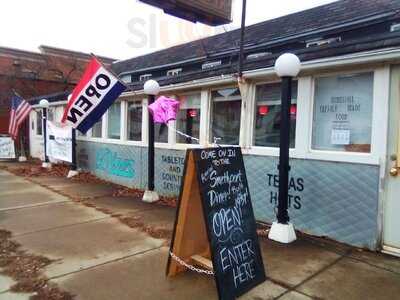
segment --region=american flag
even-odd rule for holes
[[[9,133],[11,137],[15,140],[16,139],[18,134],[18,130],[21,124],[26,118],[29,114],[32,109],[32,106],[22,98],[18,95],[14,95],[11,101],[11,113],[9,127]]]

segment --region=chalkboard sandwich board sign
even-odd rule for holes
[[[185,161],[185,166],[174,229],[167,269],[167,276],[173,276],[187,269],[182,265],[193,265],[213,271],[220,300],[234,299],[242,295],[267,279],[266,278],[256,228],[256,224],[245,171],[241,149],[237,147],[218,147],[220,148],[198,149],[188,150]]]

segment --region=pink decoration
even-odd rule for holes
[[[148,107],[153,116],[153,119],[155,123],[162,123],[166,124],[171,120],[176,120],[178,109],[179,111],[179,101],[178,101],[174,99],[163,96],[160,96],[157,100]]]

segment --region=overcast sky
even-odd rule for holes
[[[119,59],[124,59],[155,51],[166,47],[222,32],[240,26],[241,0],[234,0],[233,19],[233,24],[215,28],[199,24],[196,25],[164,14],[162,10],[152,7],[135,0],[70,0],[66,1],[44,0],[3,0],[1,4],[0,23],[0,46],[37,51],[39,45],[46,45],[102,55]],[[247,25],[328,3],[334,0],[248,0],[247,19]]]

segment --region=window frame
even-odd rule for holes
[[[282,81],[275,79],[276,80],[263,81],[257,82],[253,84],[253,89],[251,95],[252,102],[251,100],[249,104],[251,112],[249,117],[251,123],[249,128],[251,132],[248,138],[248,144],[255,152],[259,153],[268,152],[273,154],[265,154],[268,155],[279,156],[279,147],[275,147],[259,146],[254,145],[255,137],[255,125],[257,101],[256,97],[257,95],[257,86],[282,83]],[[296,123],[296,131],[295,136],[294,147],[289,149],[292,154],[295,152],[298,140],[298,133],[297,129],[298,125],[298,120],[299,112],[298,114],[299,94],[299,84],[300,78],[293,78],[293,81],[297,81],[297,98],[295,103],[292,102],[292,104],[296,104],[297,108]]]
[[[214,145],[214,141],[211,141],[212,133],[213,109],[213,104],[214,100],[212,94],[216,91],[225,89],[236,88],[239,90],[240,96],[240,100],[233,100],[236,101],[240,101],[241,103],[240,114],[240,118],[238,144],[220,144],[217,142],[218,145],[225,147],[236,146],[240,147],[244,147],[246,143],[244,143],[246,132],[244,131],[245,127],[246,117],[246,106],[241,93],[239,86],[231,85],[224,85],[220,86],[212,87],[209,91],[208,119],[207,134],[207,139],[206,143],[209,144]],[[252,95],[251,98],[255,98]]]
[[[386,135],[388,126],[387,121],[389,110],[390,71],[390,66],[386,66],[374,68],[363,68],[341,71],[321,73],[312,77],[312,92],[310,100],[310,111],[308,123],[309,130],[308,137],[308,148],[305,154],[305,159],[323,160],[367,164],[379,165],[381,158],[386,155],[386,145],[387,139]],[[371,137],[371,153],[320,150],[312,149],[312,131],[315,100],[315,84],[316,78],[350,74],[372,73],[373,73],[373,87]]]
[[[147,74],[143,74],[139,75],[139,82],[146,82],[146,81],[151,79],[154,76],[150,73],[145,73]]]
[[[35,124],[34,135],[37,137],[43,137],[43,110],[42,108],[38,108],[35,112]],[[38,118],[40,119],[41,128],[41,132],[42,133],[38,134]],[[40,112],[40,117],[39,115]]]
[[[104,136],[104,132],[105,132],[104,128],[105,118],[105,113],[101,118],[102,123],[100,124],[102,125],[101,128],[101,136],[99,137],[93,136],[93,126],[90,130],[90,134],[88,134],[88,138],[90,138],[92,140],[96,141],[100,141],[104,139],[105,139]],[[82,136],[79,138],[83,138]]]
[[[385,66],[370,67],[348,68],[336,71],[320,72],[314,71],[313,73],[293,79],[298,81],[296,132],[295,148],[289,150],[291,158],[328,161],[375,165],[380,165],[380,161],[386,156],[387,130],[387,120],[389,112],[390,65],[383,65]],[[371,153],[349,152],[318,150],[312,149],[312,132],[315,96],[315,78],[329,76],[363,73],[372,72],[374,75],[371,144]],[[248,104],[249,110],[247,123],[247,132],[245,132],[245,145],[242,149],[242,154],[279,157],[279,148],[252,146],[254,133],[253,131],[255,117],[256,85],[270,83],[279,82],[279,80],[273,79],[270,80],[256,81],[252,83],[251,93]]]
[[[108,108],[111,108],[111,106],[119,103],[120,105],[120,111],[119,138],[113,138],[109,137],[109,114],[109,109],[106,110],[108,111],[104,114],[106,117],[106,133],[105,138],[106,140],[110,140],[121,141],[123,136],[123,113],[123,108],[122,101],[119,99],[118,99]]]
[[[312,106],[310,118],[311,118],[310,129],[310,133],[309,152],[318,153],[323,152],[347,154],[349,153],[362,154],[372,154],[372,150],[373,142],[372,138],[374,113],[375,93],[376,86],[375,83],[376,75],[374,70],[364,70],[360,71],[354,71],[338,72],[322,74],[313,77],[313,83],[312,81],[313,86],[312,93]],[[372,74],[372,78],[373,82],[372,83],[373,87],[372,96],[372,103],[371,126],[371,140],[370,142],[371,148],[370,152],[355,152],[340,150],[331,150],[317,149],[313,148],[313,142],[314,118],[316,99],[316,81],[321,78],[329,78],[341,76],[351,75],[355,75],[368,74]]]
[[[183,93],[177,94],[177,96],[179,96],[198,95],[199,97],[200,103],[200,115],[199,134],[199,142],[190,144],[186,143],[178,143],[177,140],[177,133],[174,131],[178,128],[177,127],[176,121],[173,122],[173,127],[171,127],[175,130],[169,130],[173,132],[175,140],[175,145],[179,148],[195,148],[203,145],[202,142],[201,136],[202,126],[202,116],[203,112],[202,97],[202,91],[200,90],[198,91],[194,91]]]
[[[124,132],[122,141],[127,142],[125,143],[129,145],[142,146],[146,141],[146,137],[145,130],[147,133],[147,126],[148,120],[146,116],[144,115],[147,115],[147,102],[144,98],[126,97],[128,98],[124,98],[121,102],[126,103],[124,104],[123,113],[125,121],[123,123],[123,132]],[[141,133],[141,140],[139,141],[128,140],[128,109],[129,103],[133,103],[132,102],[140,103],[142,107],[142,112]],[[146,110],[145,108],[146,105]]]
[[[168,77],[174,77],[178,76],[182,73],[183,69],[181,68],[177,68],[173,69],[167,70],[166,75]]]

